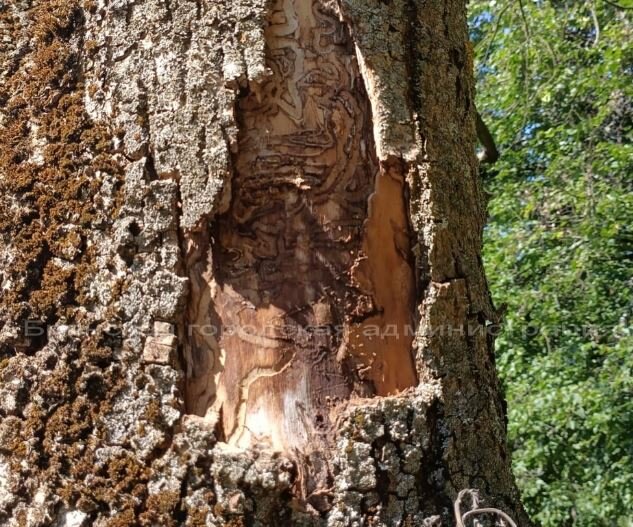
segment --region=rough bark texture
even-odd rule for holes
[[[480,256],[485,210],[474,154],[475,121],[471,62],[463,2],[407,0],[243,0],[235,1],[173,0],[19,0],[0,3],[0,167],[2,295],[0,305],[0,523],[10,525],[221,525],[376,526],[453,524],[451,503],[461,488],[478,487],[489,505],[502,508],[528,527],[510,472],[502,409],[487,326],[497,318],[489,297]]]

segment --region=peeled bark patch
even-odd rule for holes
[[[187,391],[189,411],[219,419],[220,434],[230,443],[244,447],[263,442],[281,451],[321,444],[339,404],[352,398],[395,394],[417,383],[411,352],[415,288],[402,170],[398,163],[384,164],[376,158],[370,105],[347,29],[321,1],[278,0],[271,10],[265,35],[270,76],[260,83],[251,83],[237,102],[238,137],[229,208],[211,225],[208,266],[195,277],[192,299],[196,322],[204,321],[206,326],[194,328]]]

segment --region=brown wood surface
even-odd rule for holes
[[[417,384],[411,352],[415,291],[403,179],[397,165],[379,168],[373,143],[371,109],[346,27],[318,1],[279,0],[273,9],[266,32],[268,79],[245,89],[236,109],[240,126],[229,210],[218,218],[212,230],[212,256],[202,289],[206,294],[203,310],[212,310],[217,332],[212,344],[213,359],[206,362],[189,385],[189,401],[195,413],[221,415],[221,434],[229,442],[243,447],[262,442],[284,450],[316,442],[328,429],[336,405],[351,398],[393,394]]]

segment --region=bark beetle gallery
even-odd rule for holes
[[[394,394],[417,383],[411,352],[415,290],[403,177],[396,167],[381,170],[375,155],[370,105],[347,29],[318,2],[279,0],[271,12],[266,32],[267,64],[271,72],[267,80],[244,91],[236,108],[240,129],[228,210],[213,224],[207,269],[197,279],[196,321],[202,320],[216,331],[192,333],[190,357],[193,363],[187,389],[189,412],[218,419],[219,432],[230,443],[245,447],[260,442],[282,450],[320,445],[330,426],[336,405],[353,397]],[[397,327],[398,335],[380,337],[371,328]]]

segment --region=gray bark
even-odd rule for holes
[[[485,209],[475,154],[472,55],[468,42],[464,2],[407,0],[323,0],[323,8],[340,22],[350,40],[371,108],[376,160],[382,169],[397,167],[405,182],[416,282],[415,336],[412,347],[417,385],[394,394],[352,397],[338,407],[330,438],[310,451],[271,448],[265,442],[239,446],[218,437],[218,423],[185,403],[196,352],[190,329],[206,286],[211,233],[219,215],[228,210],[240,134],[236,105],[242,93],[268,81],[265,23],[276,4],[260,0],[93,0],[18,0],[0,3],[0,224],[2,232],[0,247],[0,523],[4,525],[82,525],[339,526],[454,525],[452,504],[461,488],[479,488],[487,506],[502,508],[522,526],[530,526],[511,475],[502,404],[488,328],[499,321],[490,299],[480,256]]]

